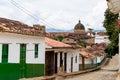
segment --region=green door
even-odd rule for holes
[[[26,68],[25,70],[26,66],[26,44],[20,44],[20,78],[25,78],[26,76]]]

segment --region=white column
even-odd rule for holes
[[[71,71],[71,52],[67,52],[67,73],[70,73]]]
[[[62,56],[63,64],[64,67],[64,60],[65,62],[64,57],[64,52],[62,52]]]
[[[60,65],[60,53],[58,53],[57,58],[57,66],[59,69]]]

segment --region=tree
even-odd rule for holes
[[[108,8],[105,12],[105,16],[104,14],[105,18],[105,21],[104,19],[103,25],[106,29],[106,33],[109,37],[109,40],[112,42],[106,47],[105,51],[108,55],[110,57],[114,56],[117,52],[118,54],[118,42],[119,36],[120,28],[116,27],[118,25],[116,23],[118,19],[118,14],[115,14],[111,13],[109,9]]]
[[[86,43],[83,41],[78,41],[77,44],[83,47],[86,47]]]
[[[59,36],[55,37],[55,40],[61,41],[65,38],[61,35],[57,35]]]

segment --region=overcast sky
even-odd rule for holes
[[[99,29],[100,30],[104,29],[102,25],[102,23],[104,19],[104,13],[107,7],[107,5],[106,0],[0,0],[0,17],[8,18],[11,19],[23,22],[24,23],[29,25],[38,24],[44,25],[48,28],[51,28],[65,30],[69,30],[73,29],[76,24],[77,24],[79,19],[80,19],[83,24],[83,26],[84,24],[87,31],[87,28]]]

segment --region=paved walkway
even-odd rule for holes
[[[82,75],[75,76],[71,78],[65,79],[66,80],[81,80],[79,79],[84,80],[115,80],[117,76],[117,72],[111,71],[106,71],[100,70],[98,71],[91,72],[84,74],[80,74]]]
[[[95,71],[82,74],[70,77],[68,77],[64,79],[60,76],[59,76],[54,80],[116,80],[118,73],[117,69],[118,71],[118,55],[117,55],[115,56],[110,60],[109,64],[108,64],[100,69],[100,70]],[[40,79],[45,80],[44,77],[39,77],[35,78],[23,79],[20,80],[42,80]],[[119,76],[117,80],[120,80],[120,76]],[[50,80],[52,80],[51,78]]]
[[[119,62],[118,58],[119,60],[119,55],[117,53],[114,57],[113,55],[113,58],[110,60],[108,65],[103,67],[102,66],[102,70],[118,70],[119,66],[119,64],[118,66]]]
[[[118,55],[115,55],[110,61],[108,65],[105,66],[99,70],[87,73],[78,75],[73,77],[69,77],[63,80],[116,80],[117,76],[118,71],[117,73],[118,67]],[[120,80],[119,78],[118,80]]]

